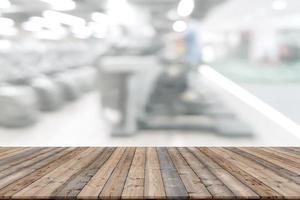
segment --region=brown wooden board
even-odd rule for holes
[[[246,148],[228,147],[224,148],[210,147],[186,147],[112,147],[90,148],[86,147],[76,148],[14,148],[9,148],[0,148],[0,199],[139,199],[300,199],[300,178],[299,174],[300,148],[295,147],[265,148]]]

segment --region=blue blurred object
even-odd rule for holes
[[[193,24],[189,24],[184,38],[185,39],[186,47],[186,61],[189,65],[196,66],[201,63],[202,59],[202,54],[201,49],[200,38],[199,33],[196,28]]]

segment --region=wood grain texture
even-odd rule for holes
[[[300,191],[299,185],[285,178],[280,176],[275,172],[261,165],[238,154],[232,152],[226,149],[222,149],[212,148],[215,152],[217,152],[222,155],[225,159],[230,161],[238,165],[249,173],[249,174],[258,179],[266,185],[267,185],[282,195],[290,198],[294,198],[298,196],[300,192]]]
[[[155,148],[147,148],[146,153],[146,161],[145,176],[144,197],[148,199],[165,199],[166,195],[164,186],[161,174],[158,156]]]
[[[272,163],[271,163],[268,161],[248,153],[242,149],[238,148],[228,148],[228,149],[253,161],[275,172],[281,176],[289,179],[293,181],[298,184],[300,184],[300,180],[298,175],[295,173]]]
[[[89,181],[110,156],[113,152],[115,148],[105,148],[99,155],[92,163],[81,171],[75,176],[74,176],[68,180],[68,182],[60,186],[56,191],[55,196],[62,198],[67,198],[68,196],[72,197],[73,196],[77,196],[82,189]]]
[[[88,199],[98,197],[108,179],[109,179],[112,173],[117,165],[123,154],[125,150],[125,148],[117,148],[112,155],[108,160],[97,172],[93,177],[86,185],[82,190],[77,196],[77,198],[82,199]]]
[[[300,177],[299,173],[300,167],[300,148],[293,147],[285,148],[281,147],[277,148],[246,148],[228,147],[224,148],[208,147],[186,147],[145,147],[137,148],[133,147],[71,148],[0,148],[0,199],[139,199],[300,199]]]
[[[200,196],[204,199],[208,199],[212,198],[212,197],[207,189],[200,179],[189,166],[182,156],[181,155],[176,148],[169,148],[169,153],[172,160],[184,185],[188,194],[189,198],[199,198]]]
[[[207,166],[212,173],[216,176],[233,192],[236,197],[238,197],[242,196],[248,198],[255,199],[259,196],[254,192],[249,188],[249,187],[245,185],[234,176],[223,168],[202,152],[195,148],[191,149],[198,159],[200,159]]]
[[[31,199],[36,197],[39,198],[48,198],[52,196],[56,189],[57,189],[68,180],[95,159],[95,158],[102,149],[89,148],[74,157],[74,158],[60,166],[51,172],[47,174],[41,178],[14,195],[13,198],[17,198],[17,199],[26,197]]]
[[[231,199],[235,198],[233,192],[228,189],[225,184],[206,167],[194,154],[186,148],[180,148],[178,149],[191,168],[198,176],[202,181],[208,190],[212,195],[214,197],[218,199]]]
[[[244,184],[248,186],[261,197],[266,198],[278,198],[283,196],[268,186],[266,185],[258,179],[252,176],[245,171],[237,165],[227,160],[222,157],[222,154],[218,154],[208,148],[201,148],[202,152],[203,152],[218,164],[230,173],[237,178]]]
[[[167,148],[158,148],[157,151],[158,151],[160,166],[161,171],[163,179],[165,189],[167,197],[170,198],[177,198],[184,199],[188,197],[188,194],[182,181],[173,163],[172,162],[167,150]]]
[[[51,157],[51,161],[50,159],[48,163],[47,161],[44,166],[40,168],[18,180],[1,189],[0,192],[0,197],[8,197],[12,196],[27,186],[31,184],[58,167],[72,158],[79,153],[83,151],[83,149],[81,148],[72,149],[74,148],[69,148],[59,153],[54,156]]]
[[[294,161],[284,157],[279,156],[276,151],[271,153],[267,151],[264,149],[259,149],[259,152],[257,149],[253,148],[244,148],[243,150],[251,154],[268,161],[274,164],[275,165],[281,166],[281,167],[294,172],[299,175],[300,175],[300,164]]]
[[[108,198],[119,199],[121,196],[128,173],[135,153],[135,148],[127,148],[124,153],[115,169],[108,180],[100,194],[101,197]]]
[[[145,172],[145,148],[138,148],[135,153],[135,155],[132,162],[126,181],[122,194],[122,198],[126,199],[137,198],[143,198],[144,192]]]

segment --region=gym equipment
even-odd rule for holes
[[[42,111],[51,111],[59,109],[63,104],[64,102],[63,95],[59,87],[52,81],[49,78],[45,77],[40,77],[34,79],[30,81],[30,85],[35,91],[39,101],[39,109]]]
[[[64,100],[69,101],[73,101],[77,99],[81,94],[79,84],[76,80],[72,75],[72,73],[70,74],[66,72],[64,72],[54,76],[52,80],[53,80],[54,83],[58,85],[63,96]]]
[[[137,125],[138,119],[143,113],[146,102],[152,89],[152,85],[161,68],[155,57],[147,56],[143,57],[139,56],[115,56],[111,57],[103,57],[99,71],[99,85],[101,97],[101,104],[103,108],[104,117],[106,118],[107,122],[111,124],[112,130],[112,135],[120,135],[124,136],[135,133],[137,130]]]
[[[94,89],[96,85],[97,75],[97,70],[94,68],[90,66],[84,66],[86,67],[81,67],[77,69],[74,69],[71,74],[78,83],[81,92],[84,93],[88,92]]]
[[[28,126],[32,124],[37,121],[39,115],[38,108],[38,103],[37,98],[33,89],[27,86],[21,86],[5,85],[0,87],[0,105],[1,109],[0,116],[0,125],[8,127],[21,127]]]

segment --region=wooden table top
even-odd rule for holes
[[[261,198],[300,199],[300,148],[211,148],[207,147],[197,148],[136,148],[130,147],[82,148],[0,148],[0,199],[56,199],[60,198],[71,199],[111,199],[140,199],[144,198],[151,199],[184,199],[188,198],[199,199],[256,199]]]

